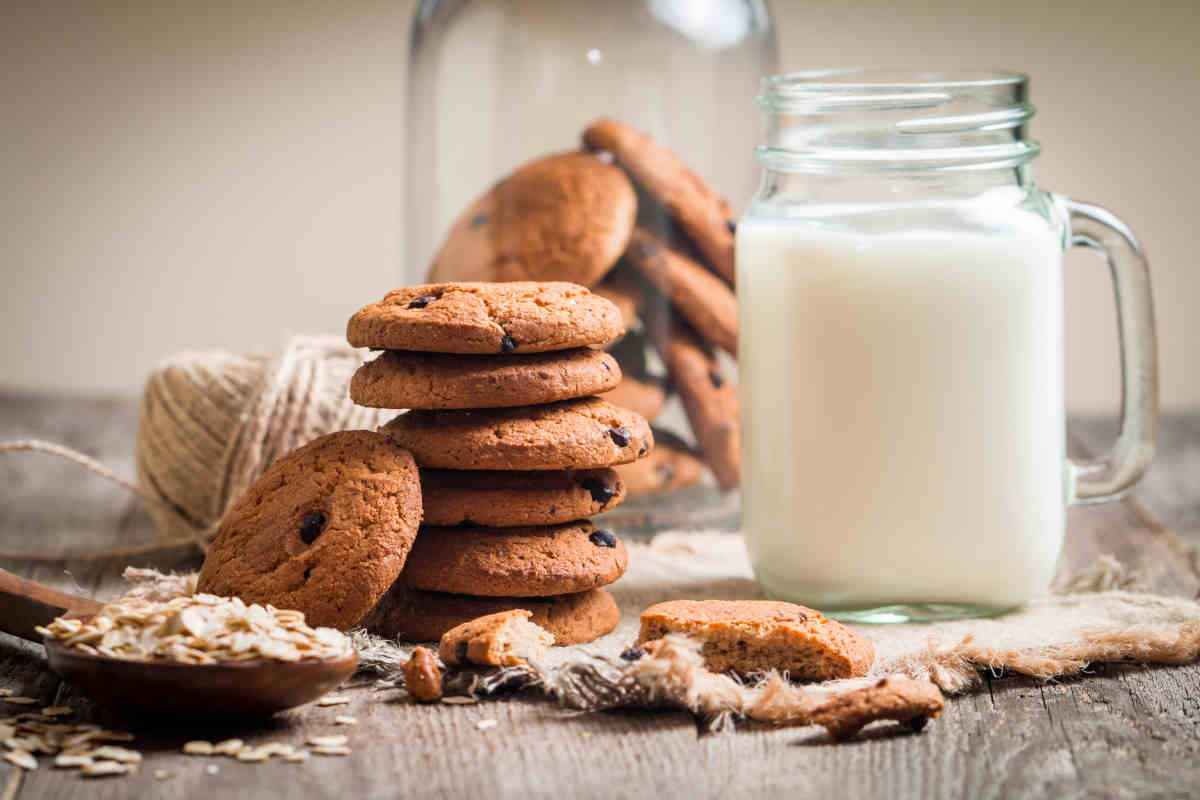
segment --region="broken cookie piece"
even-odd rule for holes
[[[787,602],[761,601],[678,600],[653,605],[642,613],[638,644],[660,639],[671,633],[682,633],[701,642],[706,667],[715,672],[729,671],[745,674],[775,670],[786,674],[793,680],[826,680],[865,676],[874,660],[875,650],[871,641],[814,610]]]
[[[460,666],[470,664],[485,666],[513,666],[540,659],[554,642],[554,636],[530,620],[531,612],[525,609],[516,609],[477,618],[449,630],[442,636],[439,646],[439,656],[447,666]]]
[[[850,738],[869,723],[879,720],[894,720],[919,732],[929,719],[937,718],[945,706],[941,691],[930,682],[895,675],[882,679],[874,685],[842,693],[815,709],[811,718],[811,723],[824,726],[834,739],[841,740]]]
[[[442,674],[435,655],[431,650],[417,646],[403,668],[405,687],[411,697],[420,702],[434,702],[441,699],[443,693]]]

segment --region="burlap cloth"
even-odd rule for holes
[[[875,691],[878,680],[890,676],[932,683],[947,694],[965,693],[983,684],[983,675],[1010,672],[1045,680],[1085,672],[1092,663],[1105,662],[1184,664],[1200,658],[1200,606],[1194,600],[1114,587],[1139,586],[1139,576],[1108,555],[1073,573],[1059,576],[1055,591],[1022,610],[994,618],[939,623],[854,626],[877,644],[877,660],[866,678],[797,685],[776,674],[739,679],[705,671],[697,644],[680,639],[631,662],[621,655],[637,638],[640,612],[650,604],[670,599],[751,599],[763,596],[755,583],[741,537],[733,533],[661,533],[648,543],[631,543],[629,571],[610,589],[622,610],[622,620],[615,631],[588,645],[554,648],[544,660],[530,666],[453,675],[449,688],[456,693],[487,695],[516,689],[541,693],[575,710],[594,711],[618,708],[679,708],[692,711],[714,730],[729,729],[738,718],[791,726],[819,723],[819,708],[840,696]],[[381,685],[403,686],[398,667],[407,659],[412,645],[387,642],[358,631],[355,635],[364,671],[379,676]]]

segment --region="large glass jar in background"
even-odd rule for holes
[[[453,223],[484,193],[519,167],[547,155],[580,148],[582,131],[602,117],[628,124],[674,152],[683,163],[729,201],[734,219],[751,196],[757,175],[751,156],[760,125],[748,103],[760,79],[776,70],[775,35],[767,0],[607,0],[599,4],[554,0],[422,0],[416,11],[411,38],[408,107],[405,282],[424,283]],[[695,433],[661,358],[662,340],[678,311],[623,257],[598,285],[600,291],[615,283],[636,296],[637,310],[631,333],[615,350],[631,383],[626,394],[609,395],[649,410],[661,447],[652,468],[625,477],[635,492],[609,518],[622,527],[736,526],[739,498],[726,468],[720,489],[709,471],[674,448],[697,445]],[[692,246],[670,215],[639,186],[638,224],[687,252]],[[735,380],[735,368],[727,353],[717,354],[722,372],[714,381]],[[724,410],[725,423],[737,426],[736,411]],[[488,221],[508,216],[492,207]]]

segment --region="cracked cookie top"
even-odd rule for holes
[[[277,460],[229,509],[207,554],[198,581],[198,591],[304,612],[307,624],[348,630],[361,622],[401,573],[415,538],[422,515],[419,475],[412,456],[383,435],[367,431],[344,431],[323,436]]]
[[[517,282],[509,283],[442,283],[399,288],[388,293],[383,300],[361,308],[348,322],[347,337],[352,346],[392,350],[472,354],[525,354],[606,345],[624,333],[622,317],[616,306],[583,287],[566,282]]]

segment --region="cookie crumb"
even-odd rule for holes
[[[429,649],[417,646],[403,669],[406,690],[417,702],[433,702],[443,698],[442,673],[434,653]]]
[[[328,695],[317,701],[316,705],[323,707],[327,707],[350,704],[350,698],[343,695]]]
[[[472,664],[484,666],[517,666],[542,657],[548,647],[554,643],[554,636],[530,620],[532,613],[525,609],[516,609],[483,616],[460,625],[444,633],[439,646],[439,656],[449,666]]]
[[[872,685],[840,694],[818,707],[813,713],[812,722],[824,727],[835,740],[843,740],[853,737],[865,726],[877,720],[893,720],[917,732],[921,731],[930,719],[939,716],[945,704],[941,692],[933,683],[900,676],[889,676]]]

